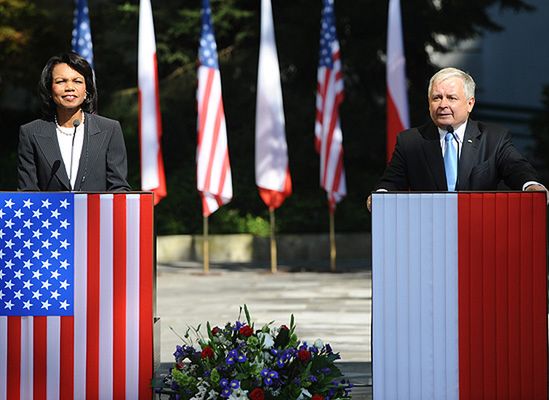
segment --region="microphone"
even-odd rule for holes
[[[456,142],[457,148],[457,174],[456,183],[455,187],[457,188],[458,187],[459,179],[459,170],[460,150],[460,144],[456,134],[454,133],[454,129],[452,125],[448,125],[446,128],[446,131],[451,134],[453,138]]]
[[[62,162],[58,159],[57,161],[56,159],[52,165],[51,170],[50,177],[47,183],[45,191],[48,191],[52,180],[56,173],[60,167],[61,163]]]
[[[73,161],[74,145],[77,128],[81,123],[80,119],[75,119],[73,122],[74,130],[72,139],[71,152],[70,164],[69,177],[69,185],[71,190],[73,189],[72,182]]]

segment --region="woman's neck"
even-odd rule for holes
[[[74,127],[74,120],[80,120],[80,122],[83,122],[84,114],[81,109],[73,110],[63,110],[57,109],[56,114],[56,120],[59,126],[66,127]]]

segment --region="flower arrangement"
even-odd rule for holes
[[[290,320],[290,327],[284,326],[274,327],[272,322],[257,330],[251,320],[247,307],[240,308],[239,319],[234,323],[228,323],[222,328],[207,323],[207,337],[201,335],[200,326],[188,329],[183,339],[184,344],[177,347],[175,353],[175,365],[166,379],[172,399],[183,400],[247,399],[254,400],[336,400],[351,398],[351,383],[344,379],[339,369],[334,363],[339,357],[339,353],[334,353],[329,345],[317,339],[312,346],[299,341],[296,335],[293,314]],[[245,315],[245,322],[240,321],[243,308]]]

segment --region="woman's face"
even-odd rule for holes
[[[84,101],[86,96],[86,85],[84,76],[65,63],[55,64],[52,70],[52,85],[51,90],[52,94],[52,98],[58,109],[60,108],[67,109],[78,109]]]

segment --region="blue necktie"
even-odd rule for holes
[[[446,176],[448,187],[448,191],[455,191],[455,187],[457,179],[457,146],[454,146],[452,142],[455,139],[452,133],[448,132],[445,137],[445,148],[444,161]]]

